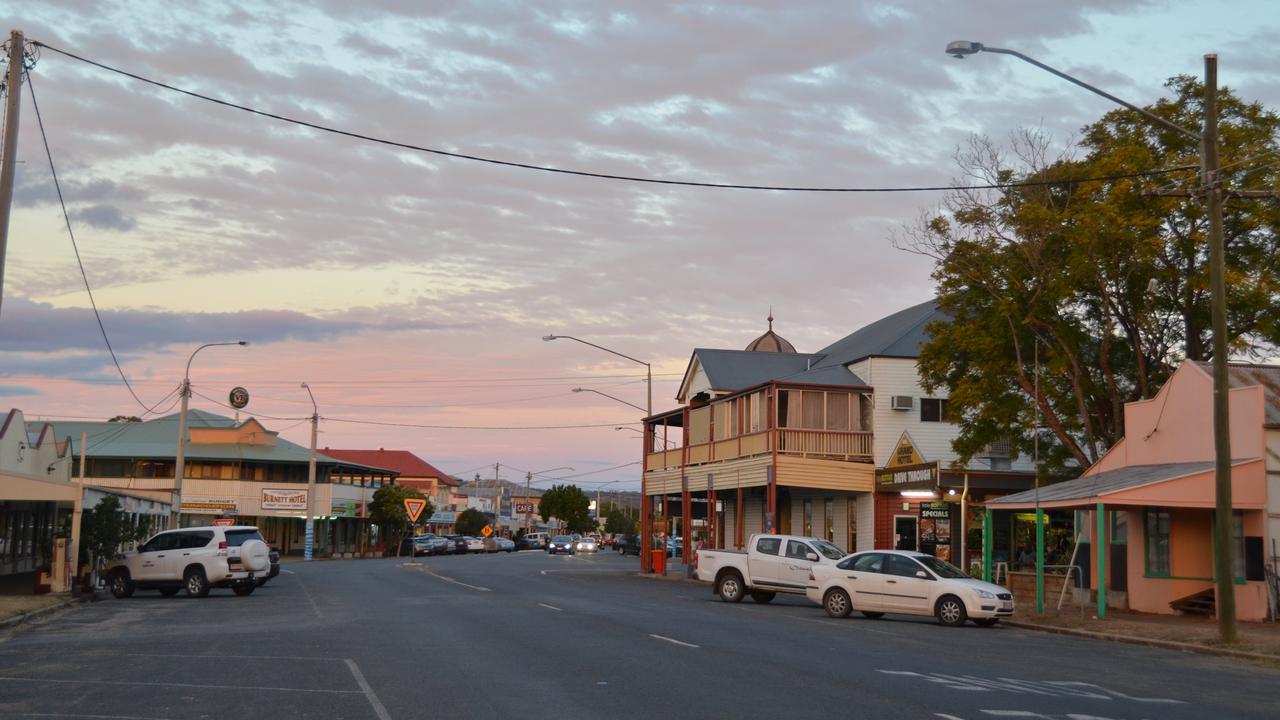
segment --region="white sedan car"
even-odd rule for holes
[[[599,547],[595,539],[588,536],[584,536],[576,541],[574,548],[574,553],[596,553]]]
[[[1005,588],[970,577],[954,566],[931,555],[908,551],[884,550],[856,553],[833,565],[814,565],[810,574],[810,586],[805,594],[811,601],[822,606],[830,617],[843,618],[855,610],[872,619],[888,614],[935,616],[942,625],[959,626],[969,619],[981,626],[993,626],[999,618],[1012,616],[1014,605],[1012,594]]]

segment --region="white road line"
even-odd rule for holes
[[[700,646],[695,644],[685,642],[671,638],[655,634],[649,634],[650,637],[682,646],[693,648],[700,648]]]
[[[81,657],[141,657],[187,659],[200,659],[221,660],[225,659],[248,660],[277,660],[338,662],[340,658],[313,656],[286,656],[264,655],[223,655],[201,654],[176,654],[97,652],[80,653]],[[29,655],[31,650],[23,650],[20,654]],[[1,654],[19,654],[19,651],[0,653]],[[63,653],[61,649],[56,653]]]
[[[354,660],[347,658],[345,661],[357,683],[368,700],[379,720],[392,720],[390,715],[362,674]]]
[[[173,687],[200,689],[266,691],[330,694],[362,694],[359,690],[313,689],[265,686],[216,685],[208,684],[178,683],[131,681],[116,681],[73,679],[32,678],[8,676],[0,676],[0,681],[70,684],[82,684],[118,686]]]
[[[542,603],[538,603],[539,606],[558,612],[562,612],[562,609],[548,604]]]
[[[418,569],[421,572],[441,580],[481,592],[491,592],[490,588],[470,584],[457,580],[453,578],[435,573],[426,566],[414,564],[402,563],[400,567],[406,567]]]
[[[300,577],[296,577],[297,581],[318,619],[323,619],[323,616],[318,606],[313,597]]]
[[[150,716],[113,715],[91,714],[63,713],[18,713],[15,717],[50,718],[85,718],[93,720],[172,720],[169,718]]]

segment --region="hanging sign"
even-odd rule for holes
[[[931,490],[937,488],[938,464],[935,462],[916,465],[888,467],[876,472],[876,489],[880,491]]]
[[[232,389],[229,394],[229,404],[236,409],[241,409],[247,406],[250,398],[247,389],[237,386]]]

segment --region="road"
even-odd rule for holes
[[[802,598],[780,598],[770,605],[721,603],[704,585],[637,576],[637,560],[610,555],[567,557],[530,552],[508,555],[422,558],[412,567],[397,559],[286,564],[281,576],[245,599],[217,589],[208,599],[161,598],[153,591],[87,605],[11,634],[0,642],[0,717],[148,719],[167,718],[343,718],[377,720],[420,718],[738,718],[763,717],[1139,719],[1280,718],[1280,672],[1219,658],[1003,628],[945,628],[917,619],[830,619]]]

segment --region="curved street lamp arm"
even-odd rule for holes
[[[651,367],[650,363],[638,359],[616,351],[576,337],[564,335],[546,335],[543,340],[568,339],[573,340],[578,342],[615,355],[647,367]]]
[[[578,387],[573,389],[573,392],[589,392],[597,394],[615,401],[629,406],[643,412],[647,412],[646,409],[633,403],[603,392],[589,388]]]
[[[234,345],[247,346],[248,341],[236,341],[232,342],[227,342],[207,343],[196,348],[189,357],[183,377],[189,378],[190,368],[195,356],[202,350],[209,347]]]

